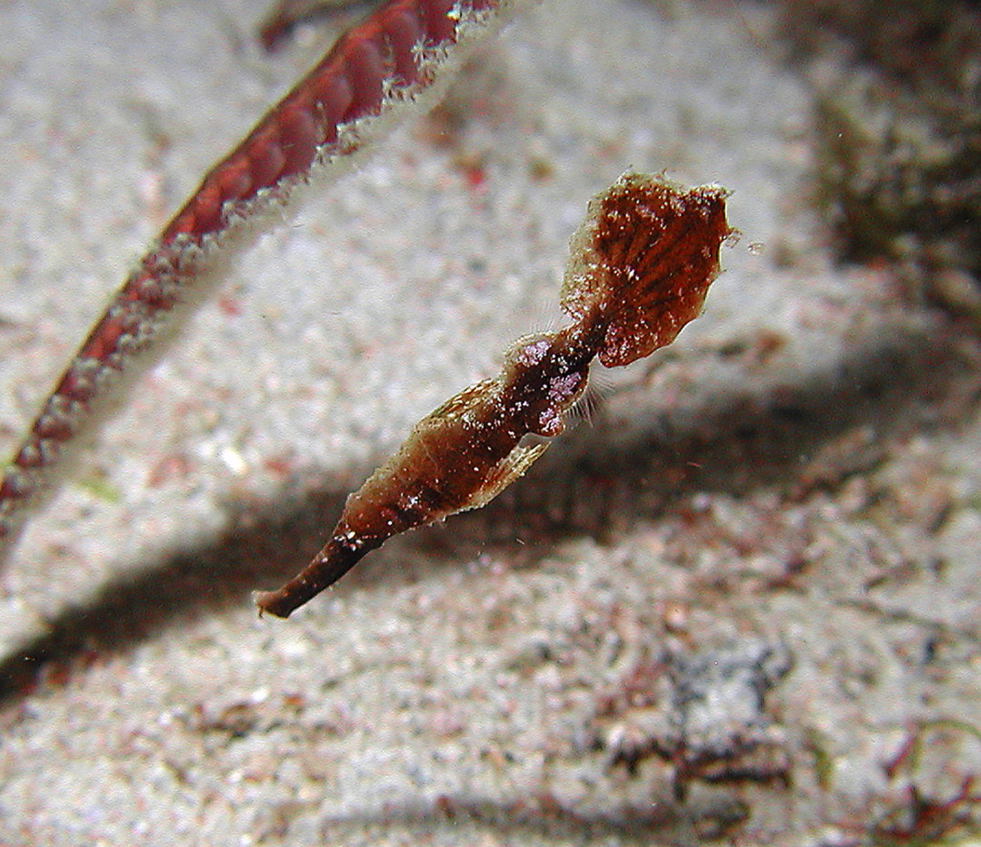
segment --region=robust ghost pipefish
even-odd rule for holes
[[[206,175],[203,181],[135,267],[77,351],[0,477],[0,556],[12,547],[30,506],[37,508],[71,467],[72,448],[126,397],[126,387],[154,361],[185,317],[224,279],[230,256],[240,254],[265,223],[282,217],[310,182],[318,187],[345,172],[353,159],[405,117],[433,104],[474,46],[493,34],[524,0],[390,0],[342,35],[314,68],[260,120],[248,136]]]
[[[399,450],[350,496],[327,544],[301,573],[277,591],[257,592],[254,599],[260,611],[285,617],[339,579],[361,559],[392,536],[486,504],[522,474],[547,450],[548,441],[524,444],[526,436],[548,439],[563,432],[565,415],[584,392],[594,357],[607,367],[624,366],[672,342],[683,327],[700,313],[708,288],[719,272],[719,248],[731,231],[725,218],[725,190],[713,185],[684,190],[652,175],[626,174],[590,203],[586,219],[571,241],[571,255],[561,292],[561,306],[572,322],[560,331],[525,336],[508,347],[500,375],[464,389],[417,424]]]

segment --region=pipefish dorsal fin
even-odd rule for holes
[[[575,320],[602,320],[608,325],[597,355],[606,367],[626,365],[670,343],[687,323],[699,315],[709,285],[719,273],[719,246],[731,232],[725,213],[726,190],[710,185],[684,189],[659,176],[627,173],[590,202],[585,222],[572,238],[572,254],[561,292],[562,308]]]

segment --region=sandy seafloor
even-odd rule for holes
[[[769,53],[766,8],[735,4],[552,0],[524,14],[468,68],[440,116],[399,131],[356,173],[310,200],[288,226],[274,228],[247,254],[83,460],[76,478],[31,524],[0,583],[0,845],[366,845],[879,844],[905,834],[974,844],[960,790],[981,765],[978,616],[981,545],[981,348],[966,327],[913,301],[886,266],[836,267],[810,203],[809,90]],[[0,448],[6,454],[116,284],[204,172],[324,48],[330,32],[308,28],[282,55],[263,56],[253,36],[262,0],[6,0],[0,13]],[[730,222],[741,231],[702,315],[669,350],[608,377],[593,412],[494,507],[391,543],[289,621],[256,618],[248,592],[277,585],[317,550],[343,499],[429,408],[492,370],[509,340],[552,319],[567,242],[589,199],[628,166],[731,188]]]

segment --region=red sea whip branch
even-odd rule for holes
[[[126,399],[126,388],[118,378],[123,372],[130,381],[147,368],[162,349],[166,335],[180,325],[180,313],[189,311],[220,281],[229,256],[247,244],[271,212],[279,214],[310,181],[335,179],[352,157],[403,116],[420,108],[420,101],[431,101],[459,67],[469,48],[493,33],[520,0],[391,0],[343,35],[312,71],[263,117],[246,139],[212,169],[131,274],[89,334],[45,403],[0,481],[0,549],[12,546],[29,504],[37,506],[54,488],[54,471],[67,471],[70,448],[86,428],[94,429],[99,416]]]

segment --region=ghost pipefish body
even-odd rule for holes
[[[731,231],[725,218],[725,190],[715,185],[685,190],[658,177],[628,173],[591,201],[585,221],[571,241],[571,255],[561,293],[561,306],[573,322],[559,331],[526,336],[508,347],[500,375],[464,389],[417,424],[399,450],[350,497],[327,544],[301,573],[277,590],[254,594],[259,611],[285,617],[339,579],[363,557],[395,535],[486,504],[522,474],[547,449],[548,441],[523,445],[526,435],[549,439],[563,432],[565,415],[584,392],[593,358],[608,367],[624,366],[670,343],[687,323],[699,314],[708,288],[719,272],[719,248]]]

